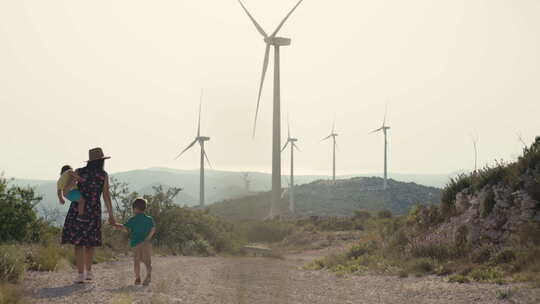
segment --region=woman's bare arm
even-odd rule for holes
[[[108,174],[105,179],[105,182],[103,188],[103,196],[107,210],[109,215],[109,219],[108,220],[111,225],[114,225],[116,222],[114,216],[114,212],[112,206],[112,202],[110,193],[109,188],[109,179]]]

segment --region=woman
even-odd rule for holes
[[[82,178],[77,185],[82,194],[86,202],[84,208],[89,220],[88,222],[82,222],[77,220],[78,208],[78,202],[72,202],[65,220],[62,236],[62,244],[71,244],[75,246],[75,257],[78,273],[75,283],[82,283],[86,280],[93,280],[93,275],[91,270],[94,253],[94,248],[101,245],[101,226],[102,222],[101,217],[101,202],[100,197],[103,196],[109,217],[109,224],[115,224],[115,221],[109,189],[109,180],[107,172],[104,169],[104,161],[111,157],[105,157],[101,148],[97,148],[89,150],[89,158],[86,167],[80,168],[75,171]]]

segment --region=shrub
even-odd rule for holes
[[[472,184],[471,176],[463,174],[461,174],[454,178],[451,178],[448,184],[444,188],[442,193],[441,202],[442,213],[447,216],[453,214],[455,211],[455,203],[456,195],[466,189],[470,188]]]
[[[412,273],[416,275],[422,275],[432,273],[435,269],[435,264],[432,259],[426,258],[422,258],[420,259],[416,259],[409,262],[407,266],[407,270]]]
[[[457,274],[453,274],[455,275],[451,275],[448,279],[448,282],[453,283],[470,283],[470,279],[463,275]]]
[[[496,203],[495,198],[495,194],[493,190],[489,189],[486,194],[484,200],[481,205],[480,216],[485,217],[490,214],[494,207]]]
[[[388,218],[392,218],[392,216],[393,216],[391,211],[387,209],[382,209],[384,210],[380,210],[377,214],[377,216],[379,219]]]
[[[355,211],[354,212],[354,218],[361,220],[365,220],[371,218],[371,213],[367,211],[363,210],[357,210]]]
[[[25,263],[25,256],[23,251],[15,246],[11,245],[0,245],[0,283],[3,282],[17,283],[20,282],[25,272],[27,267]]]
[[[9,187],[6,179],[0,175],[0,243],[15,241],[19,242],[27,240],[30,235],[33,227],[37,220],[36,212],[34,210],[35,205],[41,200],[41,197],[36,196],[32,188],[25,188],[13,186]]]
[[[508,289],[503,289],[505,290],[497,290],[496,293],[496,298],[500,300],[502,300],[509,299],[513,293],[512,290]]]
[[[500,282],[503,278],[504,274],[502,270],[498,267],[479,266],[471,271],[469,274],[469,276],[472,280],[480,282],[488,282],[495,283]]]
[[[498,252],[493,256],[491,258],[491,263],[495,265],[501,264],[505,264],[513,262],[516,258],[516,256],[515,252],[511,249],[505,249]]]
[[[476,249],[471,253],[471,260],[475,263],[485,263],[489,261],[491,257],[492,253],[492,248],[488,245],[483,245]]]
[[[346,254],[349,259],[355,259],[365,254],[369,254],[374,252],[379,247],[376,241],[372,240],[364,243],[353,245]]]
[[[27,254],[26,261],[30,270],[39,271],[55,271],[60,261],[63,257],[65,252],[62,247],[54,246],[36,246],[38,247],[31,248]]]

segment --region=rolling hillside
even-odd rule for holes
[[[393,180],[389,180],[389,187],[386,192],[381,189],[382,179],[375,177],[359,177],[343,180],[338,180],[335,186],[327,181],[320,180],[307,184],[297,186],[295,192],[297,215],[302,216],[309,216],[313,215],[324,216],[348,216],[353,215],[354,211],[362,209],[372,210],[389,209],[395,214],[403,214],[416,204],[434,204],[440,202],[441,192],[439,188],[424,186],[413,183],[406,183]],[[258,219],[265,218],[268,214],[269,210],[270,192],[265,192],[246,197],[228,200],[210,206],[211,212],[224,217],[234,219]],[[288,194],[285,190],[279,209],[279,213],[284,215],[288,213],[287,209],[288,201]]]

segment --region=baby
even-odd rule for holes
[[[78,202],[78,211],[77,220],[83,222],[89,222],[89,218],[84,214],[85,206],[85,201],[81,193],[78,188],[78,182],[81,181],[81,177],[77,173],[73,171],[72,166],[66,165],[61,168],[61,175],[57,183],[57,193],[60,203],[61,204],[65,204],[64,196],[70,201],[73,202]]]

